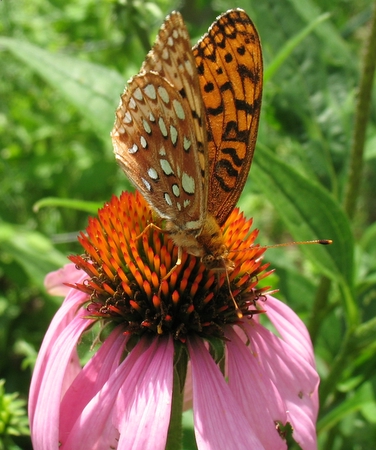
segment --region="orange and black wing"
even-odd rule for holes
[[[237,203],[247,178],[252,160],[257,136],[262,94],[263,69],[261,47],[259,37],[254,25],[245,12],[239,9],[234,9],[223,14],[213,23],[208,32],[193,48],[203,101],[206,112],[209,172],[208,211],[215,216],[219,224],[223,224]]]

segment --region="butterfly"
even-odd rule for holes
[[[117,161],[125,173],[160,218],[166,220],[162,232],[167,233],[178,248],[178,259],[175,266],[165,278],[180,264],[183,251],[200,258],[208,269],[228,273],[234,266],[225,243],[221,227],[234,209],[247,179],[255,148],[262,97],[262,57],[260,41],[253,23],[242,9],[233,9],[219,16],[199,42],[191,49],[189,35],[180,12],[173,12],[164,21],[154,45],[146,57],[139,74],[130,79],[122,96],[111,135]]]

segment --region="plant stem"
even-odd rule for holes
[[[338,426],[334,426],[334,427],[330,429],[328,433],[327,438],[324,445],[323,446],[322,450],[332,450],[334,447],[336,437],[338,434]]]
[[[353,334],[352,332],[347,332],[346,336],[344,337],[342,345],[338,353],[333,362],[329,375],[321,384],[319,393],[320,399],[320,404],[322,408],[325,406],[325,403],[330,393],[334,393],[336,389],[336,385],[341,377],[343,372],[347,366],[349,357],[348,350]]]
[[[177,341],[174,345],[175,349],[174,364],[174,375],[173,388],[172,405],[170,422],[168,435],[167,439],[166,450],[177,450],[182,448],[182,418],[184,394],[184,388],[187,370],[188,360],[188,356],[186,351],[182,345]]]
[[[331,280],[326,277],[321,277],[319,285],[316,294],[313,307],[311,313],[309,320],[308,327],[312,342],[314,346],[314,344],[318,335],[322,322],[324,318],[328,312],[328,299],[330,291],[331,285]]]
[[[137,21],[133,24],[133,25],[139,39],[146,53],[147,53],[151,50],[151,45],[149,41],[148,32],[145,28],[139,25]]]
[[[357,200],[358,200],[363,163],[364,146],[370,107],[374,76],[376,64],[376,2],[375,2],[370,26],[370,30],[368,38],[365,44],[365,50],[358,95],[355,116],[354,132],[350,158],[349,176],[345,194],[344,205],[345,210],[350,218],[354,216]]]

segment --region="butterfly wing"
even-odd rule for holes
[[[155,44],[147,56],[138,76],[134,77],[124,93],[118,110],[112,137],[116,156],[124,171],[151,206],[161,217],[169,220],[180,229],[200,230],[205,219],[207,204],[207,183],[205,179],[207,172],[207,163],[205,114],[200,91],[200,87],[188,33],[180,13],[175,12],[168,16],[160,29]]]
[[[199,229],[201,225],[203,195],[196,137],[188,105],[176,90],[166,79],[155,73],[151,72],[138,75],[131,79],[127,88],[122,96],[120,105],[116,113],[116,120],[112,135],[115,154],[120,165],[134,185],[157,213],[163,218],[171,221],[181,229]]]
[[[255,27],[245,12],[239,9],[234,9],[223,14],[213,23],[208,32],[192,49],[198,71],[202,97],[206,112],[209,170],[210,176],[208,198],[208,211],[214,215],[220,225],[224,223],[236,204],[246,181],[252,160],[256,141],[261,104],[263,67],[260,41]]]
[[[203,216],[206,215],[208,188],[207,180],[208,168],[208,160],[206,143],[207,139],[206,134],[205,111],[200,89],[200,85],[197,72],[195,59],[192,52],[189,34],[184,23],[182,16],[179,12],[172,12],[166,19],[160,29],[156,40],[151,51],[148,54],[141,68],[141,72],[156,72],[170,82],[179,93],[190,109],[190,116],[192,120],[197,143],[198,161],[201,171],[202,195],[201,201],[203,212]]]

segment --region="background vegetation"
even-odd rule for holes
[[[259,139],[252,169],[239,204],[260,230],[259,243],[269,244],[301,239],[330,238],[335,241],[331,247],[310,246],[268,250],[267,257],[276,271],[272,284],[281,290],[278,296],[299,313],[311,331],[321,378],[321,409],[318,425],[319,449],[371,449],[376,443],[376,346],[374,337],[376,329],[376,95],[372,85],[372,62],[376,54],[376,38],[370,45],[370,67],[363,71],[363,62],[372,20],[372,2],[368,0],[263,0],[212,0],[169,1],[93,0],[1,0],[0,5],[0,193],[0,377],[6,381],[0,384],[0,449],[31,449],[24,411],[33,364],[44,333],[61,300],[47,296],[42,285],[45,274],[66,264],[66,255],[82,252],[74,240],[78,232],[86,227],[88,214],[114,195],[131,186],[116,165],[109,137],[117,104],[126,80],[138,71],[165,15],[175,8],[182,12],[194,43],[220,13],[234,7],[244,8],[257,26],[262,40],[266,73]],[[363,102],[357,107],[359,85]]]

